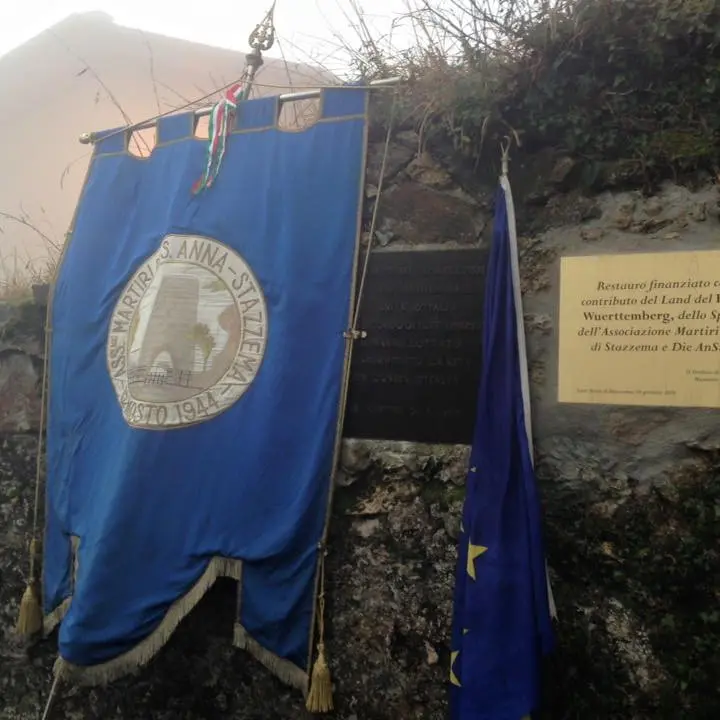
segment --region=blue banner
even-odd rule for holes
[[[279,130],[277,98],[242,103],[215,185],[195,195],[190,190],[205,167],[207,142],[195,137],[193,112],[159,119],[157,145],[146,159],[128,154],[126,132],[106,132],[98,142],[52,297],[47,497],[43,589],[47,630],[61,620],[59,650],[63,665],[87,683],[111,679],[150,659],[215,579],[223,574],[239,580],[239,601],[235,639],[287,682],[304,689],[307,681],[319,544],[324,532],[339,413],[364,178],[367,96],[362,89],[342,88],[323,91],[319,121],[300,133]]]
[[[451,655],[451,720],[522,720],[537,708],[539,700],[540,659],[552,649],[553,638],[541,527],[541,515],[532,458],[527,372],[512,196],[505,176],[497,193],[492,244],[487,272],[483,325],[483,356],[476,422],[459,545]]]

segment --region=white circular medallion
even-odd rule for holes
[[[167,235],[158,250],[141,265],[122,291],[111,318],[107,347],[107,360],[111,379],[125,419],[133,428],[166,429],[186,426],[210,419],[227,409],[243,395],[256,377],[265,352],[268,326],[266,304],[262,289],[249,266],[237,252],[220,242],[204,237],[188,235]]]

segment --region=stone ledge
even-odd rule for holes
[[[452,444],[432,444],[403,441],[393,441],[349,438],[343,440],[339,471],[336,480],[338,486],[351,486],[374,467],[379,468],[384,476],[394,480],[427,478],[429,462],[433,465],[433,475],[444,483],[451,483],[458,486],[464,486],[470,452],[470,447],[466,445]]]

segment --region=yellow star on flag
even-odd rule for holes
[[[478,557],[485,553],[488,549],[487,547],[479,545],[475,545],[470,542],[468,543],[467,564],[467,573],[473,580],[477,580],[474,562]]]
[[[461,684],[454,671],[454,664],[457,659],[459,655],[459,650],[451,652],[450,677],[450,683],[458,687],[461,687]]]

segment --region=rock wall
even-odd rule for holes
[[[520,243],[539,480],[545,506],[549,561],[559,614],[559,647],[547,667],[546,704],[539,718],[670,720],[714,718],[720,710],[718,643],[720,636],[720,531],[720,435],[715,411],[557,405],[556,397],[558,277],[560,256],[567,254],[715,247],[719,229],[717,189],[711,184],[694,191],[669,184],[654,198],[627,191],[590,198],[556,191],[565,171],[557,158],[542,184],[528,167],[518,167],[516,186],[521,228],[528,232]],[[442,720],[447,717],[450,615],[467,448],[348,440],[344,448],[329,545],[329,655],[335,683],[336,717],[342,720]],[[140,673],[101,690],[63,689],[54,717],[112,720],[234,718],[238,720],[270,720],[305,716],[301,700],[230,643],[235,595],[230,582],[218,584],[184,623],[158,657]],[[26,571],[26,547],[32,510],[42,333],[42,313],[33,303],[0,308],[0,720],[36,719],[50,688],[54,638],[26,648],[12,634]],[[380,245],[472,244],[486,242],[491,222],[493,188],[463,190],[445,166],[426,154],[417,159],[417,137],[406,133],[394,145],[378,231]],[[379,164],[373,160],[368,195],[372,202]]]

